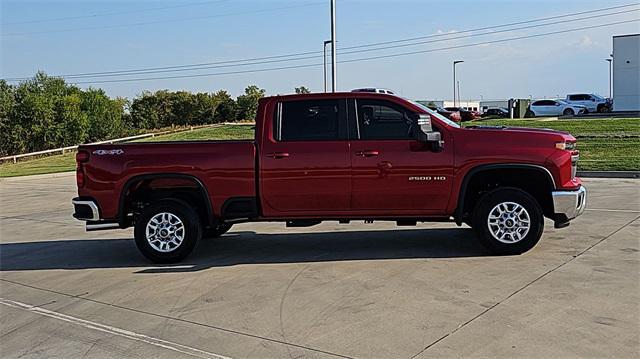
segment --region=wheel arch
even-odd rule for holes
[[[545,215],[552,215],[553,207],[551,196],[551,192],[556,188],[555,181],[550,171],[546,168],[540,165],[516,163],[504,163],[502,164],[491,164],[479,165],[470,169],[465,175],[460,187],[459,195],[457,201],[457,205],[453,215],[456,224],[461,225],[463,222],[465,211],[471,203],[468,202],[474,198],[469,196],[470,186],[476,176],[490,173],[495,174],[507,171],[513,173],[519,171],[525,172],[530,171],[545,179],[545,185],[548,190],[548,198],[545,198],[540,204],[543,208]],[[537,197],[536,200],[541,201]]]
[[[181,173],[152,173],[133,176],[126,181],[120,192],[118,206],[118,212],[117,216],[118,222],[121,228],[124,228],[128,226],[128,221],[127,217],[128,213],[127,208],[129,204],[127,201],[131,189],[145,181],[163,180],[168,179],[184,180],[193,182],[198,190],[200,191],[201,198],[204,204],[204,213],[206,216],[206,224],[213,224],[214,212],[208,190],[202,181],[197,177],[193,175]]]

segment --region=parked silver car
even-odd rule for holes
[[[567,95],[565,102],[566,102],[572,105],[578,105],[585,106],[588,112],[598,112],[598,113],[611,111],[612,105],[610,100],[596,94],[571,94]]]

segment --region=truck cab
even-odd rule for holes
[[[146,257],[155,262],[176,262],[186,257],[201,238],[223,235],[235,223],[257,221],[279,221],[290,227],[312,226],[323,221],[393,221],[400,225],[414,225],[419,222],[444,221],[471,226],[482,243],[495,254],[520,254],[534,247],[542,235],[545,217],[551,219],[557,228],[565,227],[586,208],[586,189],[575,175],[579,155],[574,137],[566,133],[548,130],[477,126],[463,127],[420,104],[394,95],[363,92],[277,96],[260,99],[257,113],[254,140],[81,146],[78,155],[78,198],[74,199],[75,217],[87,221],[87,229],[124,228],[134,226],[136,245]]]

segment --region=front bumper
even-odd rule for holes
[[[564,227],[569,224],[570,220],[574,219],[583,213],[586,207],[587,197],[587,190],[583,185],[578,190],[572,191],[556,191],[552,192],[552,196],[553,200],[555,217],[555,227],[558,228]]]

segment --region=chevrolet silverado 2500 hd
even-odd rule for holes
[[[255,221],[283,221],[289,227],[311,226],[323,221],[380,220],[395,221],[399,226],[428,221],[450,221],[471,226],[482,243],[494,254],[520,254],[534,247],[542,235],[545,217],[553,220],[557,228],[565,227],[586,208],[586,191],[576,173],[578,154],[575,138],[567,133],[548,130],[476,126],[464,128],[422,105],[393,95],[361,92],[357,93],[313,94],[270,97],[260,100],[256,120],[254,140],[80,145],[77,155],[77,175],[78,197],[73,199],[75,218],[86,221],[87,230],[134,227],[136,245],[147,258],[155,262],[175,262],[187,257],[202,237],[215,237],[224,234],[235,223]]]

